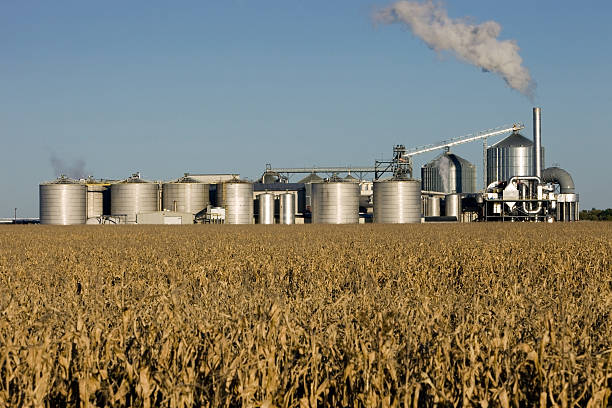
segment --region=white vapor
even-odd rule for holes
[[[494,72],[502,77],[508,85],[531,99],[534,95],[535,85],[528,70],[522,65],[523,61],[519,54],[519,48],[514,40],[506,40],[500,41],[498,37],[501,31],[501,25],[494,21],[489,21],[479,24],[473,24],[465,19],[453,19],[448,16],[446,11],[441,5],[429,0],[422,3],[411,1],[398,1],[387,7],[377,11],[374,16],[374,20],[385,23],[402,23],[408,26],[414,35],[420,38],[430,47],[436,51],[450,51],[458,58],[480,68],[484,71]]]

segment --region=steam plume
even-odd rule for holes
[[[514,40],[497,40],[501,30],[501,25],[494,21],[487,21],[480,24],[472,24],[466,19],[453,19],[448,16],[446,10],[439,4],[434,4],[432,0],[428,0],[422,3],[411,1],[399,1],[375,12],[374,20],[388,24],[395,23],[402,23],[409,27],[413,34],[421,39],[431,48],[438,52],[449,51],[459,59],[481,68],[485,72],[493,72],[502,77],[509,86],[533,100],[535,84],[526,68],[521,65],[523,61],[519,54],[519,48]]]
[[[450,160],[447,155],[442,155],[438,163],[438,171],[442,181],[442,192],[450,192],[450,185],[449,181],[450,171]]]
[[[60,176],[60,175],[64,175],[71,178],[78,179],[86,177],[86,170],[85,168],[86,164],[84,160],[80,159],[75,160],[68,162],[58,157],[53,153],[52,153],[50,158],[50,162],[54,170],[56,178]]]

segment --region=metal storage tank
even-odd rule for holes
[[[445,216],[456,216],[459,222],[461,219],[462,208],[461,203],[461,196],[458,194],[450,194],[445,196]]]
[[[106,215],[110,212],[108,207],[109,191],[109,185],[105,183],[98,183],[91,181],[87,181],[87,218],[96,218],[105,215],[105,209],[106,211]]]
[[[392,179],[388,180],[378,180],[373,182],[373,217],[375,223],[420,223],[421,219],[421,184],[419,180],[411,180]]]
[[[274,194],[268,193],[264,193],[257,196],[258,200],[258,207],[259,211],[258,216],[258,220],[259,224],[274,224],[274,210],[275,198]]]
[[[221,197],[220,201],[225,209],[225,224],[253,224],[253,186],[250,182],[235,180],[229,182],[223,183],[221,190]]]
[[[334,178],[326,182],[312,184],[312,222],[320,224],[355,224],[359,223],[359,209],[360,187],[358,183],[352,182]]]
[[[76,181],[66,178],[62,176],[55,181],[42,183],[39,186],[39,198],[40,224],[62,225],[85,224],[87,217],[87,186]]]
[[[173,182],[169,182],[162,184],[162,209],[172,211],[196,214],[207,208],[210,203],[209,196],[210,184],[200,183],[195,179],[185,176]]]
[[[425,209],[425,213],[424,215],[429,217],[440,216],[440,197],[435,196],[431,196],[426,198]]]
[[[111,215],[117,216],[126,215],[126,223],[136,223],[136,214],[144,212],[154,212],[159,210],[158,206],[159,196],[159,184],[140,179],[140,175],[136,174],[131,177],[119,183],[111,184]]]
[[[280,195],[279,199],[280,203],[279,220],[280,224],[295,224],[295,198],[294,194],[289,193],[285,193]]]
[[[487,150],[487,185],[497,181],[506,181],[515,176],[530,176],[534,175],[534,163],[533,142],[516,131],[509,136],[497,143],[491,146]],[[542,148],[541,161],[543,167],[544,161],[544,148]]]
[[[470,193],[476,191],[476,167],[468,161],[453,153],[445,152],[423,166],[421,170],[422,183],[421,188],[425,191],[432,191],[448,193]]]

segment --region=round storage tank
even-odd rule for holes
[[[174,182],[170,182],[162,184],[162,208],[165,210],[196,214],[207,208],[210,203],[209,196],[210,184],[201,183],[192,178],[185,176]]]
[[[295,198],[294,194],[288,193],[284,193],[279,196],[280,205],[279,222],[281,224],[295,224]]]
[[[425,191],[431,191],[447,193],[470,193],[476,191],[476,168],[473,164],[457,155],[451,153],[445,152],[426,164],[421,169],[422,182],[421,189]]]
[[[421,219],[421,184],[419,180],[395,180],[391,179],[374,181],[373,188],[373,217],[375,223],[420,223]]]
[[[258,218],[259,224],[274,224],[274,207],[275,199],[274,194],[267,193],[257,195],[258,201]]]
[[[462,206],[461,201],[461,196],[458,194],[450,194],[445,196],[445,216],[452,216],[456,217],[458,221],[461,221]]]
[[[424,215],[430,217],[435,217],[440,216],[440,197],[435,196],[431,196],[426,198],[425,213]]]
[[[159,184],[143,180],[138,176],[134,176],[124,181],[111,185],[111,215],[116,216],[126,216],[126,223],[136,223],[137,214],[142,213],[158,211],[158,200]]]
[[[312,222],[319,224],[354,224],[359,223],[359,208],[360,188],[358,183],[347,181],[329,181],[331,182],[315,183],[312,184]]]
[[[253,187],[252,183],[241,181],[230,181],[223,184],[221,190],[221,202],[225,209],[225,224],[253,224]]]
[[[506,181],[515,176],[534,176],[533,165],[534,167],[533,142],[517,132],[514,133],[497,143],[487,149],[487,185],[497,181]],[[542,166],[544,169],[544,150],[542,147]]]
[[[62,177],[52,182],[43,183],[39,185],[40,224],[63,225],[85,224],[87,217],[87,185]]]

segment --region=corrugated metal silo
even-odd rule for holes
[[[201,183],[192,178],[185,176],[173,182],[164,183],[162,186],[162,208],[166,210],[195,214],[207,208],[210,202],[209,197],[209,192],[210,188],[209,184]]]
[[[470,193],[476,191],[476,168],[473,164],[461,157],[453,153],[445,152],[426,164],[421,168],[422,184],[422,190],[449,193],[457,192],[460,193]]]
[[[417,180],[399,180],[392,179],[388,180],[378,180],[373,182],[373,217],[375,223],[419,223],[421,219],[421,183]]]
[[[221,190],[221,197],[220,201],[225,209],[225,224],[253,224],[253,187],[252,183],[244,181],[234,180],[229,182],[223,183]]]
[[[515,176],[530,176],[534,175],[534,163],[533,142],[516,131],[509,136],[497,143],[491,146],[487,150],[487,184],[497,181],[506,181]],[[543,167],[544,159],[544,148],[542,148],[542,154],[541,161]]]
[[[136,223],[137,214],[145,212],[154,212],[159,210],[158,206],[159,198],[159,184],[143,180],[138,176],[135,175],[121,182],[111,185],[111,215],[116,216],[126,215],[126,223]]]
[[[359,209],[360,187],[358,183],[347,181],[341,181],[341,179],[333,179],[330,181],[312,184],[312,222],[319,224],[355,224],[359,222]]]
[[[64,177],[61,177],[54,181],[39,184],[39,198],[40,224],[62,225],[85,224],[87,217],[87,187],[86,185]]]

